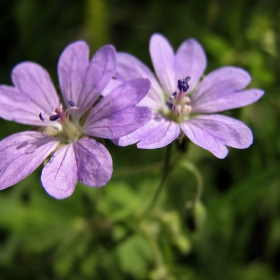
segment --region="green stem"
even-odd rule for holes
[[[156,235],[155,237],[151,229],[149,229],[148,225],[144,224],[142,224],[141,227],[143,233],[146,237],[148,241],[150,244],[150,246],[154,255],[155,263],[156,268],[160,268],[163,267],[164,263],[163,262],[163,258],[161,252],[161,251],[158,245]]]
[[[197,183],[197,189],[196,194],[194,200],[194,202],[196,202],[200,201],[202,193],[203,187],[203,181],[201,175],[199,171],[196,167],[195,165],[188,161],[183,161],[182,163],[181,161],[181,166],[187,169],[192,172],[196,179]]]
[[[169,169],[170,161],[171,149],[171,145],[170,143],[167,147],[166,152],[162,175],[160,183],[152,200],[148,207],[144,213],[143,217],[144,217],[149,214],[158,199],[159,196],[162,190],[168,176],[170,172],[170,167]]]

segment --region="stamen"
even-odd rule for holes
[[[41,121],[45,121],[44,120],[42,113],[40,111],[39,117]]]
[[[182,112],[183,116],[184,114],[185,116],[190,114],[192,109],[193,108],[189,105],[186,105],[186,103],[183,107]]]
[[[74,102],[69,100],[68,103],[71,107],[75,107],[76,106]]]
[[[178,83],[177,88],[181,91],[185,92],[189,89],[188,80],[189,82],[191,78],[189,76],[187,77],[183,80],[178,80]]]
[[[61,116],[59,113],[57,114],[49,117],[50,122],[51,121],[55,121],[58,120]]]
[[[171,110],[173,109],[173,105],[172,101],[168,100],[171,98],[169,98],[166,102],[167,107]]]
[[[190,99],[186,94],[186,93],[189,88],[188,82],[192,79],[188,76],[186,78],[182,80],[178,80],[177,86],[177,90],[170,96],[169,96],[167,101],[166,102],[167,107],[172,111],[178,116],[185,115],[183,116],[187,116],[190,114],[191,110],[192,109],[190,104],[191,100]]]
[[[182,106],[179,104],[175,106],[175,111],[178,117],[179,115],[180,117],[182,110]]]

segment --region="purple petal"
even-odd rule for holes
[[[104,146],[98,142],[92,139],[88,138],[82,138],[74,144],[74,148],[76,156],[78,171],[78,179],[84,184],[91,187],[99,187],[103,186],[108,183],[111,177],[113,169],[112,164],[112,159],[110,154]]]
[[[146,78],[150,80],[151,84],[151,88],[146,96],[142,101],[143,103],[147,98],[149,101],[149,105],[154,109],[161,109],[164,103],[163,97],[162,90],[155,77],[151,70],[148,67],[135,57],[129,54],[125,53],[117,53],[117,69],[115,74],[116,78],[123,81],[127,81],[138,78]],[[143,105],[145,104],[140,104]]]
[[[245,71],[239,68],[233,67],[222,67],[210,73],[200,84],[197,89],[194,93],[191,99],[192,108],[193,112],[198,113],[210,113],[217,112],[240,107],[248,105],[254,102],[260,98],[264,93],[262,90],[255,89],[251,89],[242,91],[250,82],[251,79],[249,74]]]
[[[77,165],[75,155],[74,148],[72,144],[63,147],[56,151],[48,163],[47,163],[42,171],[41,178],[42,183],[44,187],[48,194],[58,199],[62,199],[68,197],[72,194],[74,190],[78,180],[77,169]]]
[[[191,92],[195,87],[199,81],[205,70],[207,61],[206,60],[206,56],[204,51],[201,45],[194,39],[188,39],[182,43],[177,52],[175,57],[176,63],[176,80],[183,79],[190,75],[191,79],[188,83],[190,88],[189,88],[188,92]]]
[[[102,92],[102,96],[105,96],[112,92],[116,87],[120,86],[123,82],[123,81],[115,79],[115,78],[111,79],[110,81]]]
[[[47,125],[47,123],[42,122],[39,117],[39,113],[43,112],[42,108],[36,104],[32,102],[23,94],[17,89],[11,86],[6,86],[2,85],[4,86],[0,86],[0,117],[1,117],[7,120],[14,121],[25,124],[34,125],[40,126]]]
[[[249,89],[247,90],[239,91],[228,93],[224,95],[221,94],[216,100],[214,96],[210,101],[208,98],[200,99],[198,105],[198,102],[195,103],[192,108],[193,108],[193,112],[198,113],[212,113],[219,112],[231,109],[242,107],[253,103],[259,99],[263,96],[264,92],[263,90],[255,89]]]
[[[13,185],[17,183],[26,177],[36,169],[49,155],[55,149],[59,142],[54,141],[53,138],[47,136],[39,132],[31,131],[14,134],[4,139],[0,143],[0,156],[1,160],[0,167],[0,189],[4,189]]]
[[[235,119],[226,116],[220,115],[207,115],[203,116],[198,116],[181,124],[182,131],[183,130],[188,138],[197,145],[209,151],[219,158],[223,158],[227,156],[228,151],[225,145],[236,148],[243,149],[248,147],[252,144],[253,138],[251,130],[243,123]]]
[[[152,114],[151,110],[146,107],[142,107],[136,106],[138,107],[130,107],[122,110],[118,112],[112,114],[95,122],[88,126],[86,130],[86,134],[97,137],[111,139],[120,137],[128,134],[134,131],[140,127],[144,125],[151,120]]]
[[[104,46],[98,50],[90,61],[88,60],[89,54],[89,49],[85,42],[79,41],[68,46],[62,54],[59,61],[58,67],[59,79],[65,103],[67,105],[69,100],[74,102],[79,109],[71,112],[74,119],[78,119],[82,115],[91,107],[109,82],[115,72],[116,62],[116,53],[113,46]]]
[[[172,47],[165,37],[160,34],[154,34],[150,40],[150,53],[154,68],[158,78],[165,92],[169,95],[173,93],[176,89],[177,83],[175,75],[175,59],[174,52]]]
[[[85,77],[89,62],[89,48],[87,44],[83,41],[79,41],[69,45],[63,52],[60,57],[58,64],[58,71],[60,86],[63,96],[65,104],[68,104],[68,101],[73,101],[78,107],[79,95],[81,93]]]
[[[15,89],[7,86],[1,86],[0,92],[3,99],[0,105],[8,105],[12,113],[9,114],[7,109],[3,108],[1,110],[6,119],[13,120],[23,123],[39,125],[43,125],[38,116],[41,113],[51,114],[55,109],[59,107],[59,99],[49,75],[44,68],[37,64],[32,62],[25,62],[17,65],[12,72],[12,80],[15,86]],[[21,113],[14,112],[18,108]],[[22,108],[18,107],[22,106]]]
[[[87,127],[95,124],[96,122],[106,118],[110,118],[111,115],[120,111],[126,108],[134,106],[145,96],[150,88],[150,82],[146,79],[136,79],[128,82],[124,83],[120,86],[116,88],[109,94],[102,99],[100,101],[91,111],[87,119],[86,123],[84,127],[87,131]]]
[[[173,141],[178,137],[180,133],[180,129],[179,125],[174,122],[165,119],[159,114],[155,114],[152,120],[144,126],[130,134],[121,138],[112,140],[114,143],[120,146],[125,146],[133,144],[138,142],[137,147],[144,149],[151,149],[160,148],[165,146],[169,144]]]

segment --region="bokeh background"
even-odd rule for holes
[[[246,150],[230,149],[227,159],[219,160],[208,152],[190,143],[186,156],[198,169],[203,179],[204,187],[199,211],[193,212],[186,209],[186,202],[193,199],[196,189],[196,181],[193,173],[180,167],[174,168],[152,214],[142,221],[138,219],[140,213],[149,204],[160,180],[164,149],[152,150],[137,150],[135,146],[123,148],[114,146],[109,140],[104,143],[113,156],[115,173],[109,184],[101,189],[91,189],[79,183],[71,197],[60,202],[47,195],[40,183],[41,167],[17,185],[0,192],[0,279],[40,279],[154,279],[159,280],[176,279],[267,280],[280,279],[280,61],[279,56],[280,26],[280,0],[205,0],[201,1],[159,0],[0,0],[0,84],[11,84],[10,75],[12,69],[17,63],[28,60],[37,62],[49,71],[54,82],[58,86],[56,67],[59,56],[68,44],[79,39],[84,39],[90,44],[92,54],[104,44],[114,44],[117,50],[132,53],[152,68],[148,48],[150,36],[156,32],[164,33],[176,50],[182,41],[190,37],[196,38],[204,46],[208,60],[207,73],[216,68],[227,65],[239,66],[249,71],[253,77],[250,86],[266,90],[265,96],[256,103],[244,108],[231,111],[227,114],[240,119],[250,126],[254,134],[254,144]],[[29,127],[0,119],[0,139]],[[173,146],[172,154],[177,154]]]

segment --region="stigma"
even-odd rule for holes
[[[190,114],[191,110],[190,99],[187,95],[187,91],[189,88],[188,82],[189,82],[191,78],[189,76],[182,80],[178,80],[177,87],[176,91],[170,96],[169,96],[167,101],[166,102],[167,107],[172,111],[175,112],[177,116],[187,116]]]

